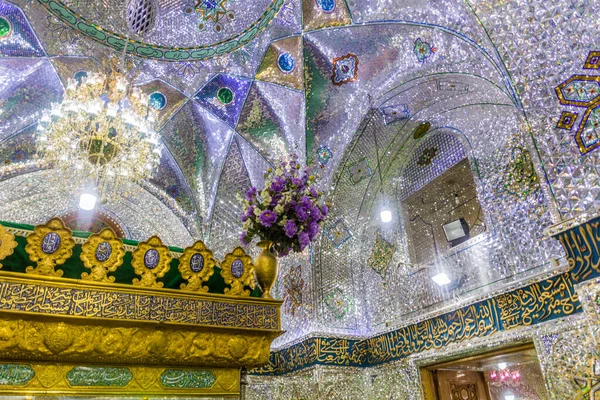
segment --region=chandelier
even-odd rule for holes
[[[38,124],[38,153],[41,159],[53,167],[53,177],[60,179],[60,187],[82,194],[81,201],[92,198],[94,204],[97,194],[104,200],[118,193],[119,196],[131,194],[140,183],[150,178],[160,161],[162,150],[158,134],[154,131],[155,111],[149,104],[149,97],[138,88],[132,86],[126,75],[119,70],[117,58],[104,65],[105,73],[91,73],[77,79],[69,79],[62,103],[53,103],[50,110],[45,110]]]

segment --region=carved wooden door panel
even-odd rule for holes
[[[482,376],[478,372],[458,371],[443,371],[438,371],[438,392],[441,400],[489,400],[488,392]]]

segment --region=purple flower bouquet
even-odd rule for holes
[[[297,155],[292,155],[289,162],[282,161],[275,170],[270,168],[265,175],[265,188],[259,192],[256,187],[250,188],[241,199],[244,211],[240,218],[243,223],[243,231],[240,237],[241,242],[245,245],[249,244],[254,237],[273,242],[275,251],[281,256],[286,256],[290,251],[302,252],[318,234],[328,212],[328,207],[321,201],[322,194],[315,189],[315,178],[310,167],[302,168],[297,161]]]

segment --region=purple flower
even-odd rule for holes
[[[275,179],[274,179],[270,186],[270,189],[274,192],[278,193],[282,191],[285,187],[285,180],[279,177]]]
[[[302,204],[298,205],[294,208],[296,216],[297,217],[299,221],[304,222],[309,216],[308,209],[301,205]]]
[[[321,212],[324,218],[325,217],[328,215],[328,207],[327,205],[323,205],[322,207],[321,205]]]
[[[246,222],[248,219],[253,217],[254,213],[254,206],[250,205],[244,214],[242,214],[241,219],[242,222]]]
[[[248,232],[244,231],[240,234],[239,240],[240,238],[240,242],[244,245],[248,245],[250,243],[247,237],[247,233]]]
[[[271,201],[270,204],[271,207],[275,207],[278,204],[282,197],[279,193],[278,195],[273,196]]]
[[[246,200],[251,201],[254,199],[257,193],[257,191],[256,187],[252,187],[246,192],[245,196]]]
[[[310,189],[310,192],[313,197],[316,198],[318,197],[318,191],[316,190],[314,186],[313,185]]]
[[[306,231],[308,234],[310,240],[313,240],[317,235],[319,231],[319,225],[315,222],[314,221],[310,223],[306,229]]]
[[[309,233],[303,232],[298,235],[299,240],[300,250],[303,251],[310,243],[310,238],[308,234]]]
[[[263,226],[268,227],[272,226],[276,221],[277,219],[277,214],[270,210],[265,210],[260,214],[259,218],[260,222]]]
[[[295,177],[293,178],[292,179],[292,185],[298,188],[303,188],[304,184],[303,184],[302,180]]]
[[[300,200],[300,205],[307,209],[310,209],[312,206],[312,202],[310,198],[306,196],[302,196]]]
[[[290,238],[294,237],[294,236],[297,232],[297,227],[294,221],[290,220],[288,220],[284,226],[284,231],[286,236]]]
[[[313,221],[318,221],[322,219],[322,216],[321,211],[318,206],[317,207],[316,205],[311,208],[311,217]]]

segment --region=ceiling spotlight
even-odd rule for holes
[[[503,362],[501,363],[499,363],[498,366],[499,369],[502,370],[506,369],[508,365],[506,364],[508,363]]]
[[[451,280],[446,273],[442,272],[435,275],[430,278],[439,286],[444,286],[449,284],[452,282]]]
[[[386,207],[388,206],[384,206],[380,213],[380,217],[382,222],[387,223],[392,221],[392,212]]]
[[[470,238],[469,231],[469,227],[464,218],[460,218],[449,223],[443,225],[442,227],[448,241],[452,247],[457,245],[469,239]]]
[[[97,199],[97,196],[91,193],[85,193],[85,192],[80,195],[79,206],[82,210],[89,211],[93,210],[95,207]]]
[[[512,395],[507,395],[505,396],[505,400],[515,400],[515,396],[511,394]]]

